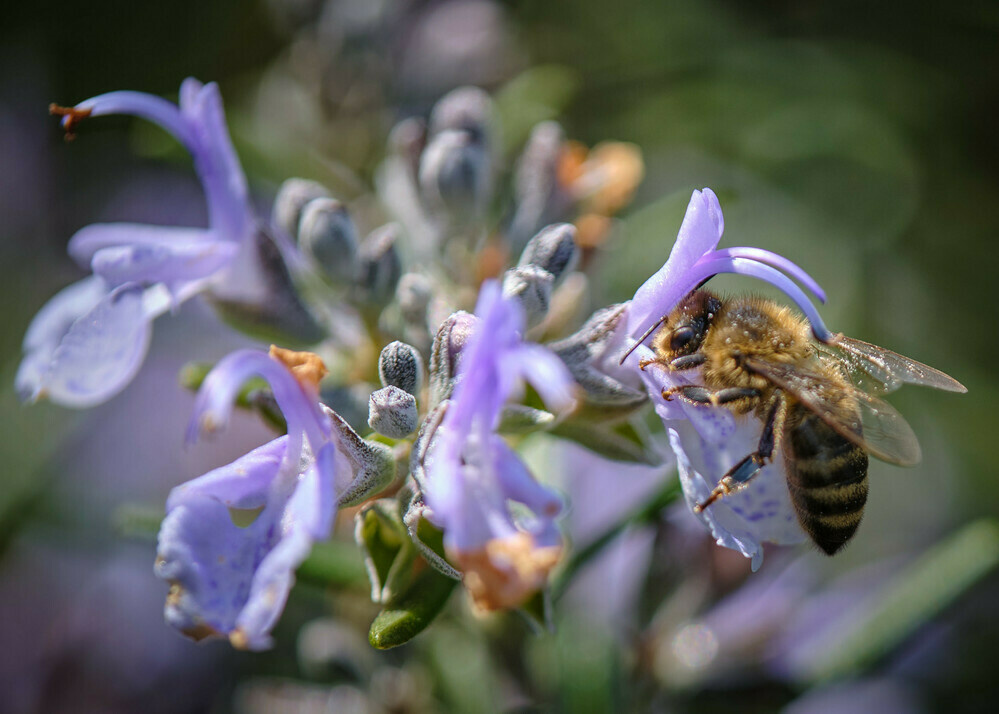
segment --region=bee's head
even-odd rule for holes
[[[722,303],[717,297],[707,291],[695,290],[686,296],[672,311],[654,340],[654,348],[657,353],[669,360],[694,353],[700,349],[711,323],[721,309]]]

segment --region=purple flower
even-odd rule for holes
[[[549,406],[566,409],[573,401],[573,380],[560,360],[547,349],[521,341],[524,319],[517,302],[503,298],[497,282],[483,284],[476,309],[478,323],[460,358],[455,389],[426,457],[425,497],[429,519],[444,530],[445,550],[463,571],[463,580],[477,608],[485,611],[515,607],[542,587],[561,554],[561,539],[554,520],[562,512],[562,500],[556,493],[535,481],[523,462],[495,431],[504,405],[526,378]],[[514,514],[510,507],[511,500],[526,507],[530,514]]]
[[[200,431],[215,431],[227,424],[239,387],[254,375],[267,380],[287,422],[288,432],[231,463],[173,489],[167,501],[167,514],[160,531],[155,574],[171,584],[165,610],[167,622],[196,640],[211,636],[226,636],[237,648],[260,649],[270,646],[270,632],[283,609],[298,565],[307,557],[314,541],[328,539],[337,508],[338,479],[352,470],[339,450],[329,416],[318,400],[318,383],[326,369],[316,355],[271,348],[270,354],[252,350],[237,351],[224,358],[207,377],[198,395],[189,435],[194,438]]]
[[[786,293],[807,317],[817,338],[828,341],[832,336],[809,299],[791,278],[798,280],[824,302],[824,294],[815,281],[793,262],[766,250],[746,247],[716,249],[725,225],[716,195],[707,188],[694,192],[671,253],[663,267],[640,287],[628,308],[627,334],[636,340],[701,282],[719,273],[736,273],[762,279]],[[671,372],[651,363],[640,373],[657,411],[669,433],[670,442],[678,458],[680,478],[689,507],[703,502],[723,475],[756,447],[763,425],[756,419],[736,419],[728,409],[693,406],[681,400],[665,401],[661,390],[696,382],[698,371]],[[791,544],[806,540],[789,499],[783,462],[778,458],[755,477],[751,485],[718,501],[697,515],[708,525],[719,544],[739,551],[751,559],[754,571],[762,564],[764,542]],[[637,371],[638,361],[654,357],[651,348],[641,343],[627,359]]]
[[[127,113],[157,123],[184,145],[191,154],[208,203],[209,228],[193,228],[124,223],[93,224],[80,230],[71,239],[67,250],[74,259],[95,274],[61,291],[44,306],[30,325],[24,343],[25,356],[15,382],[22,399],[47,398],[69,407],[89,407],[108,400],[126,386],[140,368],[148,347],[152,320],[200,292],[211,289],[221,299],[249,302],[261,299],[265,285],[255,243],[256,222],[249,204],[246,180],[229,138],[218,87],[189,78],[181,85],[179,106],[159,97],[139,92],[117,91],[90,98],[72,108],[52,107],[69,133],[82,118]]]

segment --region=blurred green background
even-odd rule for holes
[[[813,563],[824,579],[923,552],[974,519],[999,516],[995,446],[999,385],[994,369],[999,210],[999,6],[992,2],[913,3],[578,0],[563,3],[270,0],[140,4],[92,0],[86,3],[19,4],[6,9],[0,36],[0,305],[0,465],[0,600],[8,605],[0,631],[0,685],[22,681],[24,663],[43,680],[32,691],[0,703],[0,711],[69,711],[82,700],[95,711],[131,711],[137,700],[159,711],[266,711],[266,696],[255,691],[233,700],[232,689],[252,675],[300,676],[286,648],[257,659],[199,647],[195,659],[223,673],[208,676],[198,663],[160,670],[124,693],[107,694],[98,675],[74,659],[101,630],[113,659],[146,635],[130,628],[114,631],[114,614],[60,579],[89,583],[113,559],[147,558],[145,545],[124,545],[113,524],[116,508],[131,501],[159,507],[170,487],[259,442],[264,432],[253,422],[210,452],[181,451],[180,438],[191,399],[173,386],[177,368],[189,359],[216,359],[242,339],[217,332],[195,307],[185,308],[178,322],[160,320],[146,376],[109,404],[85,413],[18,405],[11,387],[26,324],[48,297],[81,274],[65,255],[65,243],[78,227],[100,220],[203,222],[205,213],[188,160],[157,131],[121,118],[101,120],[68,145],[45,108],[118,88],[174,96],[185,75],[221,83],[236,147],[263,206],[283,178],[296,175],[318,178],[351,199],[367,191],[394,121],[423,111],[456,83],[477,82],[495,93],[504,124],[504,144],[512,158],[534,121],[558,117],[569,136],[591,145],[606,138],[634,142],[643,150],[647,174],[634,203],[621,217],[592,281],[595,305],[627,299],[667,255],[692,189],[710,185],[720,196],[727,226],[723,243],[773,249],[804,266],[830,295],[822,314],[830,326],[938,366],[968,386],[967,396],[904,389],[891,400],[909,418],[924,447],[924,464],[909,471],[873,464],[870,502],[863,530],[843,556]],[[666,701],[651,690],[621,694],[642,648],[573,640],[585,619],[572,621],[529,660],[550,678],[534,688],[538,710],[605,711],[601,702],[651,702],[662,711],[734,711],[728,690],[741,696],[739,711],[778,711],[801,693],[766,680],[701,683]],[[989,711],[995,692],[993,647],[999,624],[987,605],[999,592],[994,573],[934,622],[949,630],[946,673],[917,683],[916,711]],[[475,634],[438,636],[415,661],[414,682],[479,649]],[[489,705],[437,672],[433,701],[456,710],[490,711]],[[463,660],[469,678],[492,678],[488,665],[469,655]],[[721,290],[758,289],[737,279],[718,279]],[[301,597],[321,611],[324,596],[319,590]],[[172,698],[163,690],[173,678],[185,683]],[[194,650],[177,639],[178,657]],[[572,652],[593,655],[573,664]]]

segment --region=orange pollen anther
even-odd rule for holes
[[[77,109],[73,107],[65,107],[52,103],[49,106],[49,114],[64,117],[63,127],[65,131],[65,137],[68,142],[75,137],[75,128],[78,123],[91,115],[92,109]]]
[[[313,393],[318,393],[320,381],[328,374],[328,370],[320,357],[312,352],[301,352],[280,348],[272,344],[269,351],[269,356],[279,362],[288,369],[303,388]]]

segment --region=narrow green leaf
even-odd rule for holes
[[[866,668],[890,652],[908,636],[999,564],[999,523],[990,519],[983,519],[970,524],[926,552],[886,587],[877,601],[849,626],[840,631],[837,637],[824,644],[822,653],[801,676],[804,683],[813,684],[841,678]]]
[[[441,612],[457,582],[438,573],[428,566],[416,578],[406,593],[395,602],[381,611],[372,623],[369,632],[369,641],[376,649],[389,649],[406,643],[425,629]]]
[[[297,570],[296,577],[302,581],[325,587],[331,585],[359,586],[366,585],[368,580],[367,573],[359,549],[352,543],[333,540],[315,544],[309,556]]]
[[[598,454],[612,460],[656,465],[661,462],[650,450],[646,449],[633,427],[626,423],[616,425],[613,429],[575,420],[570,420],[554,426],[549,433],[573,441]]]
[[[509,405],[502,411],[500,423],[497,430],[502,434],[520,435],[547,430],[555,421],[554,415],[547,411],[521,405]]]

